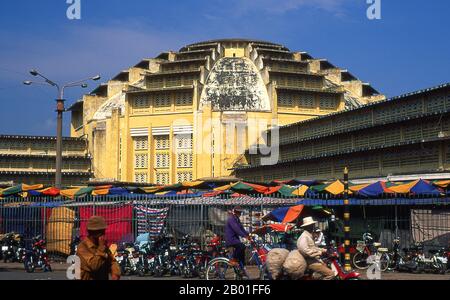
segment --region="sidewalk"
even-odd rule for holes
[[[0,272],[2,272],[4,270],[20,270],[25,271],[25,269],[23,263],[6,263],[0,262]],[[53,262],[51,265],[53,271],[66,271],[69,266],[69,265],[65,263]]]

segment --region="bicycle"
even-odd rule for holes
[[[208,264],[206,272],[206,280],[236,280],[251,279],[244,265],[241,264],[237,265],[231,263],[231,254],[228,250],[228,257],[220,257],[212,259]],[[252,253],[249,262],[253,260],[258,268],[259,275],[257,279],[264,280],[266,275],[265,268],[266,256],[268,252],[261,243],[250,240],[250,245],[252,248]]]
[[[381,248],[381,243],[374,242],[371,233],[363,233],[363,241],[358,241],[356,248],[357,251],[353,257],[353,264],[357,269],[364,270],[368,269],[372,265],[371,261],[379,263],[379,267],[382,272],[386,271],[389,267],[390,261],[387,248]]]

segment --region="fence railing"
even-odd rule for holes
[[[288,198],[276,198],[257,196],[249,196],[233,198],[198,197],[194,198],[176,197],[149,199],[143,194],[130,196],[92,196],[66,201],[46,197],[18,198],[8,198],[0,201],[0,233],[16,232],[22,234],[28,246],[34,236],[40,235],[46,239],[49,252],[68,256],[70,252],[70,245],[75,237],[84,237],[87,233],[86,224],[91,215],[102,215],[109,225],[106,237],[109,243],[135,242],[138,237],[147,234],[151,237],[159,235],[163,231],[172,235],[175,241],[188,234],[202,243],[213,234],[223,235],[228,213],[234,206],[239,205],[245,210],[241,218],[244,227],[251,232],[264,224],[260,218],[276,208],[302,203],[312,206],[320,205],[334,211],[338,221],[333,223],[323,219],[320,224],[338,243],[342,242],[343,232],[340,223],[343,213],[342,200],[323,200]],[[351,220],[352,240],[356,242],[366,230],[374,233],[383,245],[389,248],[394,237],[400,237],[403,247],[408,247],[411,243],[423,242],[431,247],[447,246],[450,239],[450,205],[440,199],[425,199],[427,202],[410,205],[392,202],[392,199],[379,199],[377,204],[354,203],[351,207]],[[265,240],[275,241],[268,236],[264,236]]]

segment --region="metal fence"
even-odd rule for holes
[[[245,211],[241,218],[244,226],[249,232],[263,225],[261,218],[275,208],[292,205],[300,201],[306,205],[315,206],[319,205],[333,210],[338,220],[333,226],[325,219],[320,223],[321,227],[329,232],[338,243],[343,241],[343,228],[339,220],[343,214],[343,208],[339,203],[343,200],[308,200],[288,198],[276,198],[257,196],[233,198],[198,197],[194,198],[179,197],[157,198],[143,195],[133,195],[129,196],[91,196],[74,200],[65,200],[41,197],[29,198],[8,198],[0,201],[0,233],[16,232],[23,235],[28,246],[34,236],[41,235],[46,239],[49,252],[63,256],[69,254],[71,241],[77,236],[85,237],[87,221],[91,215],[102,215],[107,219],[108,225],[107,238],[110,243],[135,242],[141,234],[159,235],[162,231],[172,234],[176,242],[188,233],[202,243],[213,234],[223,235],[224,227],[230,209],[239,204]],[[351,206],[351,221],[352,239],[355,243],[367,231],[373,232],[383,245],[389,248],[394,237],[400,237],[404,248],[415,242],[423,242],[431,247],[447,246],[450,238],[450,206],[438,198],[435,202],[409,205],[396,203],[391,199],[380,199],[374,202],[360,203]]]

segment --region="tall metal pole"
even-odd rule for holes
[[[55,176],[55,185],[59,190],[62,186],[62,141],[63,119],[63,113],[65,109],[64,104],[65,100],[64,99],[64,87],[61,88],[57,85],[58,91],[58,97],[56,101],[57,105],[56,109],[57,113],[57,129],[56,152]]]
[[[62,99],[57,99],[57,131],[56,150],[55,183],[56,188],[60,189],[62,185],[62,134],[63,120],[64,104],[64,100]]]
[[[81,80],[65,84],[61,86],[46,77],[34,69],[29,72],[33,76],[38,76],[44,79],[46,82],[40,82],[26,81],[22,82],[26,85],[39,84],[44,85],[48,85],[56,87],[58,92],[56,101],[57,105],[56,109],[57,115],[57,128],[56,151],[55,178],[55,186],[60,189],[62,185],[62,144],[63,112],[65,111],[64,102],[64,92],[65,88],[75,87],[79,86],[86,89],[87,84],[83,83],[89,80],[96,81],[102,79],[99,75]]]
[[[349,175],[348,169],[349,168],[345,167],[344,172],[344,235],[345,257],[345,270],[347,271],[351,271],[350,256],[350,205],[348,196],[349,194],[349,183],[348,179]]]

